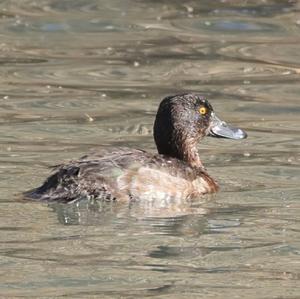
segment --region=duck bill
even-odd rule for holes
[[[247,133],[241,129],[239,128],[234,127],[219,119],[215,114],[216,113],[212,113],[211,117],[212,121],[211,126],[209,132],[209,136],[225,138],[237,140],[246,138],[247,137]]]

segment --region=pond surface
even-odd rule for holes
[[[190,1],[171,1],[113,0],[106,1],[62,0],[27,1],[11,0],[0,3],[0,156],[0,248],[1,298],[210,298],[300,298],[300,186],[299,157],[300,135],[299,123],[300,71],[300,1]],[[222,189],[217,195],[203,198],[195,202],[164,208],[135,203],[130,205],[84,201],[68,205],[36,203],[19,201],[21,192],[39,185],[49,173],[48,167],[79,156],[96,147],[129,146],[155,151],[152,135],[152,126],[158,104],[164,96],[185,91],[199,92],[208,97],[220,117],[246,130],[249,138],[240,142],[208,138],[199,145],[199,152],[210,174],[219,180]]]

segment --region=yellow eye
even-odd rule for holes
[[[207,111],[206,107],[203,106],[199,108],[199,112],[201,115],[205,115],[207,112]]]

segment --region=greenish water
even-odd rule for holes
[[[0,2],[0,189],[0,298],[248,298],[300,298],[300,225],[299,149],[300,43],[300,1],[123,1],[46,0],[40,1],[13,0]],[[200,92],[207,96],[221,118],[247,130],[249,138],[240,142],[207,138],[198,146],[201,157],[210,174],[220,182],[221,192],[194,202],[165,208],[138,203],[129,205],[85,202],[68,205],[21,202],[20,193],[40,184],[49,173],[48,167],[79,156],[94,148],[125,145],[155,151],[152,135],[152,125],[158,104],[164,96],[184,91]]]

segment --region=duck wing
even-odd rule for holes
[[[29,191],[24,194],[26,198],[38,200],[65,202],[71,202],[83,198],[95,198],[103,200],[115,200],[126,201],[135,199],[166,198],[188,198],[193,195],[197,195],[209,192],[207,188],[203,188],[204,184],[208,180],[212,180],[208,175],[205,170],[191,167],[186,163],[177,159],[166,157],[162,155],[153,155],[142,150],[125,148],[118,148],[110,151],[105,151],[97,152],[84,156],[77,160],[71,161],[65,164],[58,165],[54,167],[54,173],[48,177],[44,183],[39,187]]]

